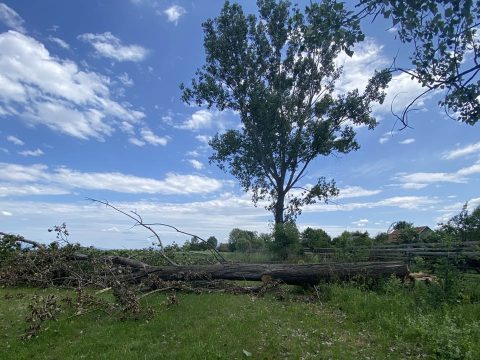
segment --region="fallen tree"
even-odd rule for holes
[[[55,284],[64,283],[74,284],[81,283],[97,284],[101,286],[107,285],[113,280],[134,283],[141,283],[145,277],[152,275],[159,279],[167,281],[186,281],[203,279],[222,280],[277,281],[287,284],[316,284],[323,281],[340,280],[347,280],[358,277],[365,277],[376,279],[384,277],[395,276],[403,278],[408,275],[408,269],[405,263],[396,261],[384,262],[339,263],[325,264],[268,264],[224,263],[201,265],[175,265],[153,266],[136,259],[121,256],[101,255],[90,255],[82,253],[80,247],[69,245],[63,248],[48,247],[35,241],[25,239],[20,236],[15,236],[1,233],[1,235],[10,237],[12,241],[31,245],[35,247],[27,253],[21,251],[16,258],[10,259],[8,267],[2,266],[3,279],[7,278],[6,269],[13,276],[17,276],[20,282],[41,279],[44,286],[50,282]]]
[[[137,281],[146,276],[154,274],[159,278],[166,281],[177,280],[191,280],[205,278],[209,279],[261,281],[279,281],[287,284],[300,285],[308,284],[313,285],[323,281],[342,280],[349,280],[360,277],[367,277],[373,279],[388,277],[393,275],[402,278],[408,275],[408,267],[402,262],[366,262],[364,263],[344,263],[322,264],[254,264],[238,263],[207,265],[169,266],[146,266],[131,274],[131,279]]]

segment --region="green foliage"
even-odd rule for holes
[[[308,358],[354,359],[359,358],[382,359],[478,359],[480,355],[480,301],[473,301],[433,306],[417,301],[428,286],[405,286],[396,279],[389,279],[383,288],[375,291],[362,289],[353,284],[322,284],[310,290],[285,286],[286,297],[280,302],[268,294],[253,301],[251,296],[220,293],[205,293],[201,295],[190,293],[177,293],[178,305],[170,306],[169,294],[159,292],[138,300],[143,307],[147,305],[157,310],[152,318],[126,318],[123,322],[103,311],[93,311],[85,304],[83,316],[75,315],[76,309],[57,313],[55,321],[48,320],[43,330],[34,341],[24,342],[20,338],[25,329],[24,319],[31,313],[28,306],[34,296],[47,298],[53,294],[62,306],[68,298],[78,302],[75,292],[62,289],[0,288],[0,326],[2,333],[0,340],[0,358],[5,360],[40,358],[59,359],[98,358],[99,354],[108,359],[129,359],[148,358],[158,353],[159,343],[162,347],[161,358],[176,359],[218,358],[223,359],[245,358],[243,350],[252,353],[252,358],[269,359],[291,358],[296,359]],[[467,295],[480,292],[478,274],[462,285]],[[112,293],[106,293],[104,297],[109,303],[115,301]]]
[[[384,244],[387,242],[388,238],[388,236],[386,232],[381,232],[377,234],[373,240],[374,242],[374,244],[379,245]]]
[[[396,242],[401,243],[413,243],[418,241],[418,233],[414,227],[413,224],[405,221],[398,221],[393,227],[397,232],[396,238]]]
[[[230,251],[235,251],[246,252],[257,251],[263,249],[265,245],[265,242],[263,238],[257,235],[257,233],[255,232],[233,228],[229,235],[229,243]]]
[[[400,230],[409,229],[413,228],[413,223],[411,223],[402,220],[402,221],[397,221],[393,227],[394,230]]]
[[[210,236],[207,240],[207,242],[210,248],[215,249],[217,247],[218,241],[216,237],[214,236]]]
[[[322,177],[311,187],[293,195],[290,190],[297,188],[308,166],[315,158],[336,153],[346,153],[359,149],[353,125],[366,125],[371,129],[375,127],[377,121],[372,117],[371,104],[384,101],[384,90],[392,75],[387,71],[377,72],[368,82],[363,93],[355,90],[342,94],[335,90],[335,84],[343,70],[335,61],[342,50],[351,57],[354,45],[364,39],[358,20],[352,19],[352,13],[346,10],[343,4],[330,0],[312,3],[303,11],[286,1],[258,0],[258,15],[245,15],[241,6],[227,1],[218,17],[203,23],[206,64],[198,69],[189,89],[181,84],[184,102],[237,111],[243,126],[239,129],[226,131],[216,135],[210,142],[213,152],[210,161],[237,178],[244,191],[252,191],[254,204],[263,199],[269,201],[268,209],[275,214],[275,223],[282,223],[299,215],[303,206],[318,201],[325,201],[339,193],[334,181],[327,181]]]
[[[359,231],[350,232],[345,230],[340,236],[336,237],[332,240],[333,245],[338,248],[361,247],[369,247],[373,245],[373,241],[370,237],[369,233],[367,231],[363,232]]]
[[[301,243],[303,247],[314,248],[321,248],[332,247],[331,238],[323,229],[315,229],[308,227],[302,232],[301,237]]]
[[[5,262],[13,256],[15,255],[15,253],[21,250],[21,246],[19,242],[16,241],[21,237],[15,235],[5,234],[7,235],[0,236],[0,265]]]
[[[480,83],[477,76],[480,69],[479,61],[480,45],[478,39],[478,25],[480,17],[480,5],[478,1],[464,0],[435,0],[413,1],[385,0],[360,0],[359,6],[363,8],[360,15],[381,13],[384,17],[392,19],[392,25],[397,28],[400,41],[414,45],[413,54],[409,57],[415,69],[396,67],[395,69],[405,72],[418,81],[426,88],[426,92],[445,90],[445,97],[438,103],[452,113],[460,121],[473,125],[480,119],[480,103],[476,100],[480,94]],[[408,108],[402,117],[405,123]]]
[[[442,231],[449,235],[454,237],[460,241],[476,241],[480,240],[480,206],[477,206],[471,214],[468,209],[468,203],[465,203],[460,213],[454,216],[445,223],[439,224]]]
[[[272,252],[280,258],[280,259],[285,260],[291,256],[298,255],[300,248],[300,235],[299,231],[294,222],[288,222],[281,224],[276,224],[273,233],[274,241],[272,242],[270,247]]]

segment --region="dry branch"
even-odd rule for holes
[[[42,244],[36,241],[23,238],[22,236],[10,234],[2,232],[0,232],[0,236],[16,236],[15,241],[25,243],[31,245],[40,249],[45,249],[45,245]]]
[[[90,201],[99,203],[111,208],[135,221],[134,226],[141,226],[152,232],[158,241],[161,253],[164,258],[172,265],[177,266],[177,264],[175,263],[165,254],[163,245],[159,235],[155,231],[151,226],[161,226],[170,228],[176,231],[176,232],[195,237],[207,245],[214,256],[218,260],[223,263],[227,262],[225,258],[209,243],[204,239],[194,234],[183,231],[174,226],[168,224],[162,223],[144,223],[142,216],[135,211],[130,211],[134,216],[114,206],[107,201],[103,201],[91,198],[86,199]]]

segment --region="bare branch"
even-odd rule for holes
[[[163,258],[171,265],[178,266],[178,265],[166,255],[164,249],[163,244],[159,236],[152,227],[147,224],[143,223],[142,219],[136,212],[132,211],[137,217],[135,217],[124,211],[112,205],[108,201],[104,201],[91,198],[86,199],[93,202],[99,203],[111,208],[135,221],[136,225],[141,226],[153,233],[157,240],[160,248],[160,252]]]

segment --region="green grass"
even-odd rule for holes
[[[248,358],[244,350],[251,354],[251,359],[400,359],[411,358],[480,359],[480,303],[470,296],[456,303],[432,306],[425,302],[430,290],[422,287],[411,289],[402,287],[398,282],[392,281],[378,291],[367,290],[352,284],[331,284],[318,287],[317,292],[294,287],[287,287],[287,300],[279,301],[271,294],[261,299],[245,295],[220,294],[177,294],[179,305],[166,305],[167,294],[158,293],[145,297],[142,301],[155,309],[155,316],[149,320],[124,320],[99,312],[73,317],[70,309],[61,314],[57,321],[49,321],[38,337],[25,342],[21,340],[30,299],[35,294],[47,294],[72,295],[71,291],[54,289],[6,288],[0,290],[0,359],[239,359]],[[478,276],[470,280],[478,289]]]

